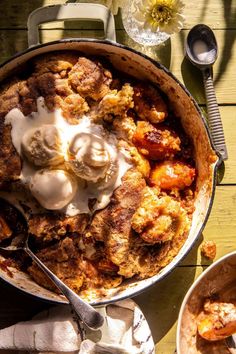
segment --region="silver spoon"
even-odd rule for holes
[[[92,329],[96,329],[100,328],[103,324],[104,320],[103,316],[87,303],[66,285],[52,272],[48,268],[30,249],[28,245],[28,241],[29,237],[27,223],[25,216],[16,208],[12,204],[11,206],[19,216],[19,220],[21,220],[24,224],[24,228],[26,232],[19,235],[12,239],[11,244],[5,247],[0,247],[3,251],[11,251],[24,250],[31,258],[41,269],[53,282],[57,287],[64,295],[68,300],[70,304],[75,312],[85,325]]]
[[[203,24],[200,24],[193,27],[190,31],[187,38],[186,45],[186,54],[190,61],[202,71],[204,83],[207,105],[209,125],[210,127],[213,143],[217,152],[218,152],[223,160],[228,159],[228,155],[227,151],[222,123],[214,89],[212,75],[212,66],[217,58],[218,53],[218,49],[216,39],[212,30],[207,26]]]

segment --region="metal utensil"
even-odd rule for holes
[[[223,161],[228,159],[228,155],[225,140],[223,128],[219,110],[214,89],[212,75],[212,66],[216,60],[218,53],[218,49],[216,39],[212,30],[207,26],[203,24],[200,24],[193,27],[190,31],[187,38],[186,45],[186,54],[190,61],[202,71],[204,83],[206,99],[207,103],[208,117],[213,143],[217,152],[221,155]]]
[[[13,238],[10,245],[5,247],[0,247],[3,251],[11,251],[24,250],[31,258],[41,269],[53,282],[57,287],[64,295],[68,300],[75,312],[83,322],[87,326],[92,329],[96,329],[100,328],[103,324],[104,320],[103,316],[98,312],[90,305],[83,300],[74,292],[66,285],[52,272],[49,269],[29,248],[28,243],[29,236],[28,231],[27,222],[24,215],[16,208],[12,204],[11,206],[15,209],[19,216],[19,218],[24,224],[24,228],[26,232],[16,236],[17,237]]]

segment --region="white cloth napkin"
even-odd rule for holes
[[[81,342],[77,324],[73,318],[71,310],[69,306],[59,306],[53,307],[46,311],[42,312],[29,321],[21,322],[7,328],[0,330],[0,349],[4,349],[25,350],[29,352],[41,352],[84,354],[151,354],[155,353],[154,344],[149,327],[139,307],[131,300],[124,300],[98,309],[98,310],[105,318],[103,327],[97,331],[90,331],[86,332],[87,339]]]

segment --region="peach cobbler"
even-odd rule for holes
[[[114,69],[110,63],[100,58],[87,58],[76,52],[57,52],[37,57],[26,68],[2,84],[0,100],[0,241],[9,240],[22,231],[20,224],[11,208],[11,203],[16,205],[26,214],[34,252],[52,271],[77,293],[116,287],[129,278],[143,279],[155,275],[175,257],[184,243],[189,233],[194,206],[196,170],[192,142],[181,126],[181,117],[177,116],[170,103],[159,87],[153,86],[150,82],[139,81]],[[12,265],[24,270],[39,284],[51,290],[57,290],[41,270],[24,255],[7,255]]]

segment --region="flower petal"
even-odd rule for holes
[[[169,33],[179,32],[182,27],[183,27],[184,17],[182,14],[182,10],[184,6],[183,2],[180,0],[142,0],[142,5],[138,6],[141,14],[135,14],[135,18],[141,22],[144,22],[144,29],[150,28],[154,33],[159,28],[161,31]]]

